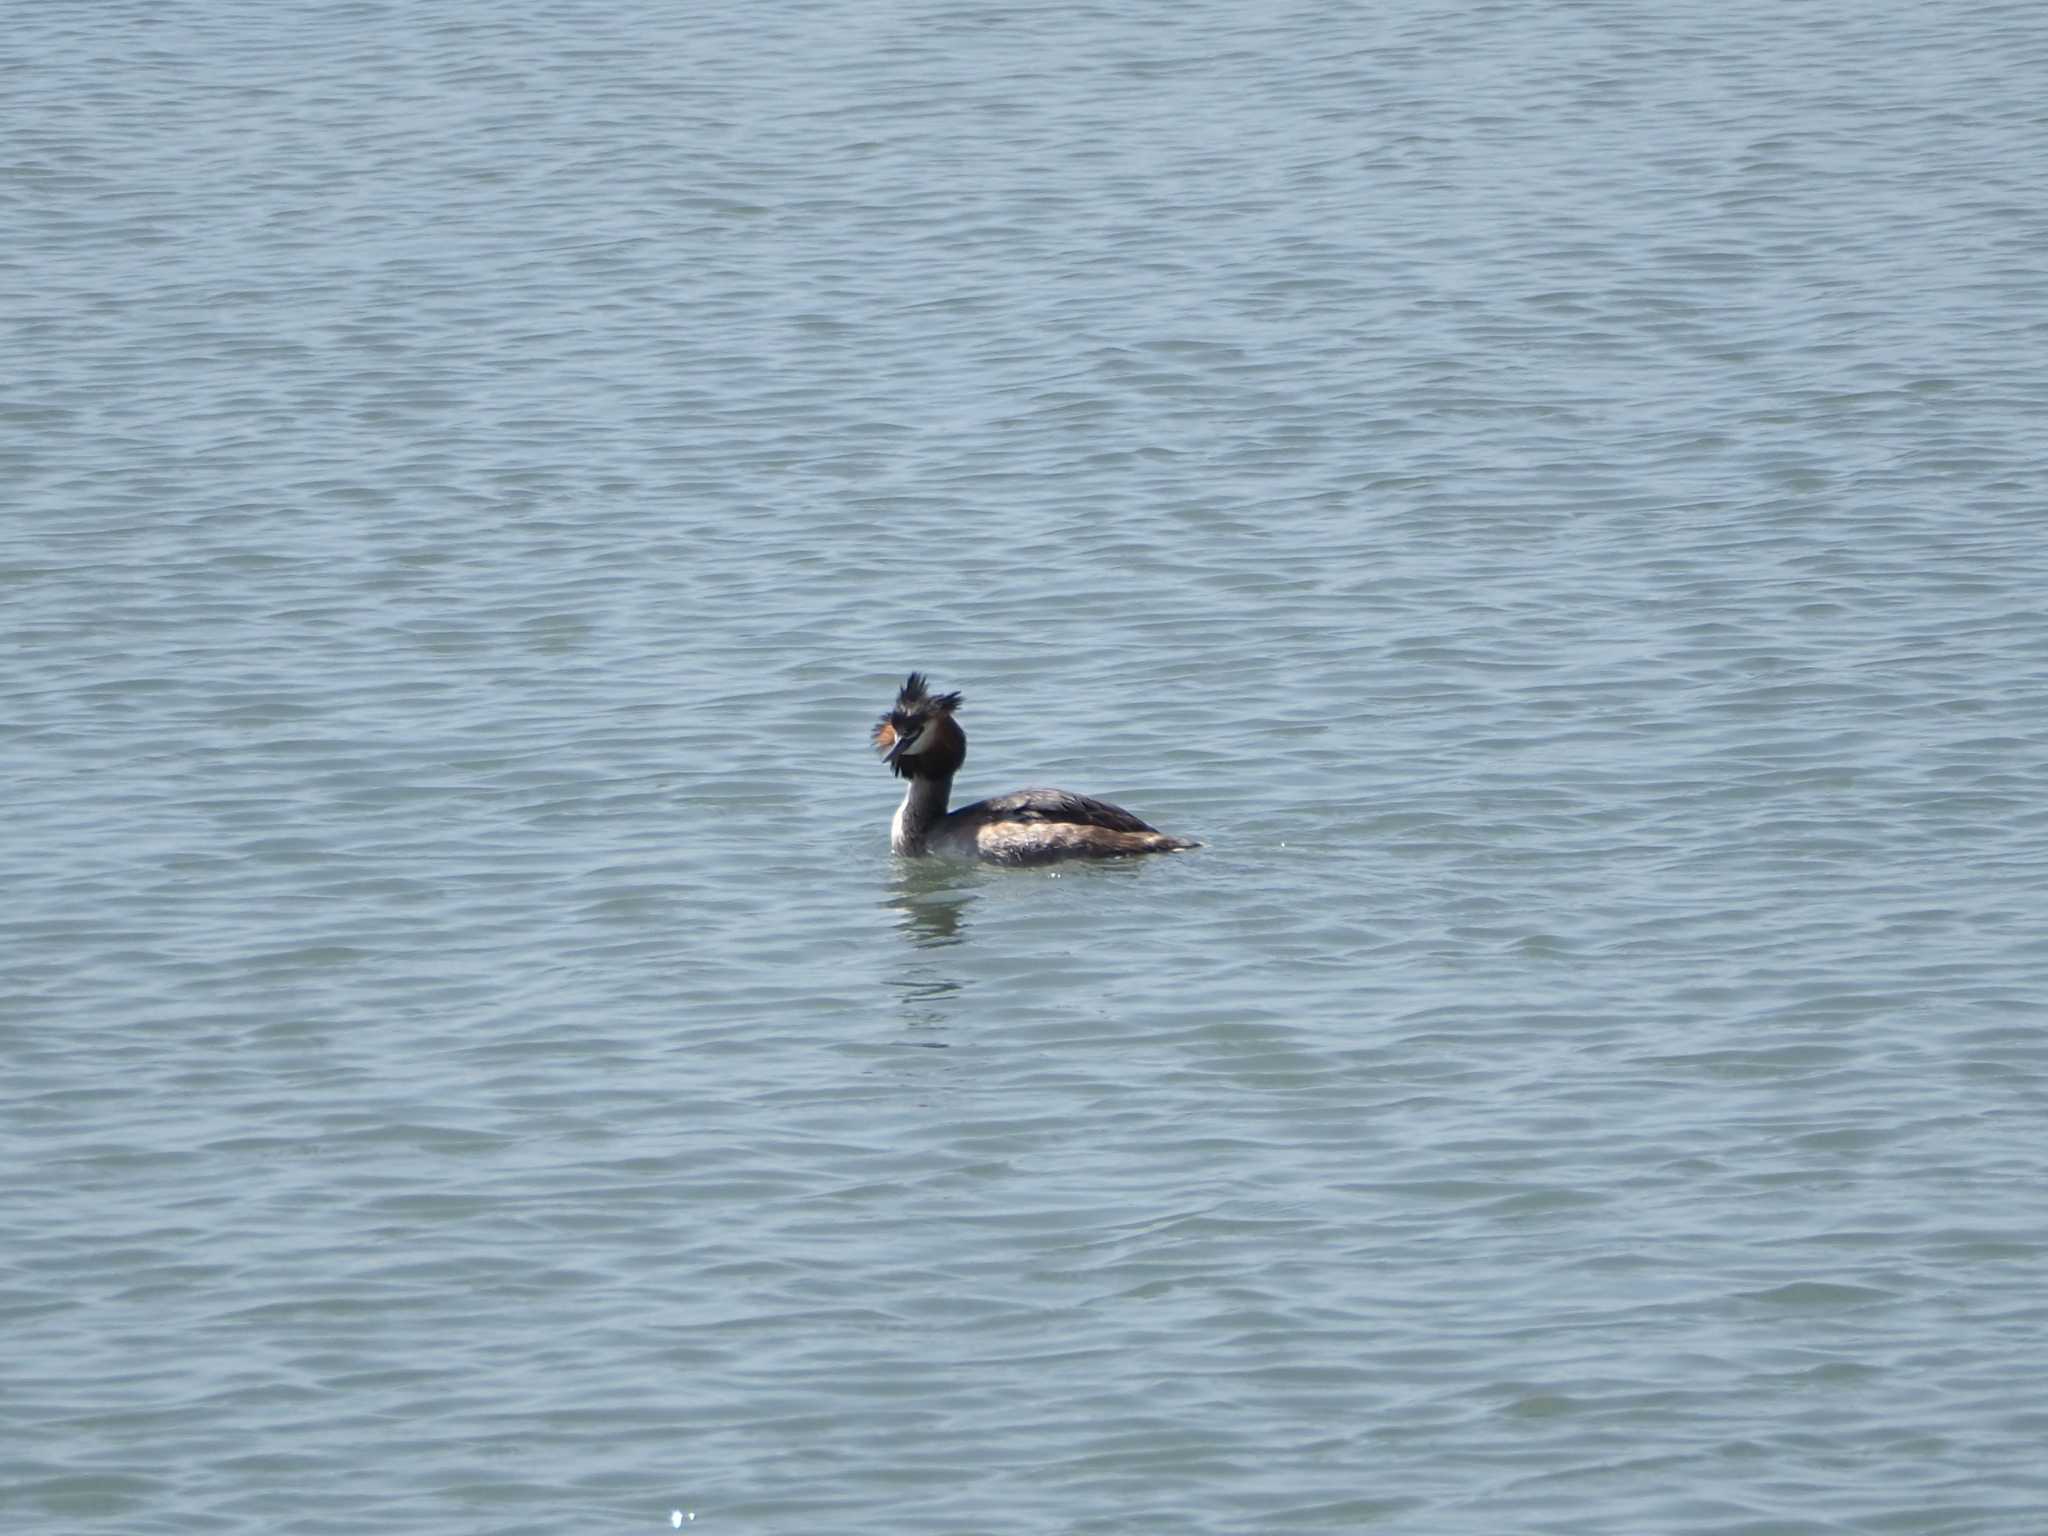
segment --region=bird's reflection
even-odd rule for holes
[[[897,930],[915,947],[930,950],[965,942],[966,916],[976,896],[971,872],[936,860],[908,864],[897,876],[884,905],[897,914]]]
[[[895,979],[892,984],[898,994],[904,1026],[909,1035],[905,1043],[931,1049],[946,1049],[949,1042],[932,1036],[943,1031],[955,1016],[958,996],[965,991],[961,984],[944,978],[904,976]]]
[[[943,1028],[954,1017],[964,986],[941,961],[942,950],[964,943],[971,929],[970,908],[977,898],[973,871],[939,861],[918,861],[899,868],[883,905],[895,915],[897,931],[911,946],[891,984],[899,999],[906,1026],[916,1032]],[[940,1048],[944,1041],[916,1039],[912,1043]]]

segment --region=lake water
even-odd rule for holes
[[[2048,11],[2025,3],[1170,5],[28,3],[9,13],[0,129],[0,1526],[25,1532],[252,1533],[1312,1532],[1950,1536],[2048,1529]],[[1046,782],[1113,798],[1204,849],[1138,864],[1015,873],[901,864],[885,843],[897,791],[864,737],[913,666],[966,693],[967,796]]]

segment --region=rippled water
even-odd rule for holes
[[[2048,1357],[2048,598],[2048,22],[2035,4],[1180,6],[604,6],[519,0],[491,6],[27,5],[11,15],[0,171],[0,799],[0,1521],[9,1529],[325,1533],[914,1531],[2025,1533],[2042,1527]],[[901,866],[885,850],[895,792],[864,732],[912,666],[966,691],[970,795],[1047,781],[1115,798],[1205,849],[1145,864],[1039,873]]]

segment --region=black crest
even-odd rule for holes
[[[931,708],[950,713],[960,705],[962,695],[958,692],[936,695],[930,695],[926,676],[920,672],[912,671],[899,692],[894,712],[908,719]]]

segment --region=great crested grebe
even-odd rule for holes
[[[964,761],[967,740],[954,715],[962,700],[959,692],[932,695],[922,674],[912,671],[892,707],[875,725],[871,739],[886,765],[907,781],[906,794],[892,821],[891,846],[894,853],[915,858],[931,854],[1011,865],[1041,863],[1070,858],[1111,858],[1200,847],[1198,842],[1163,834],[1119,806],[1058,789],[1029,788],[947,812],[952,780]]]

